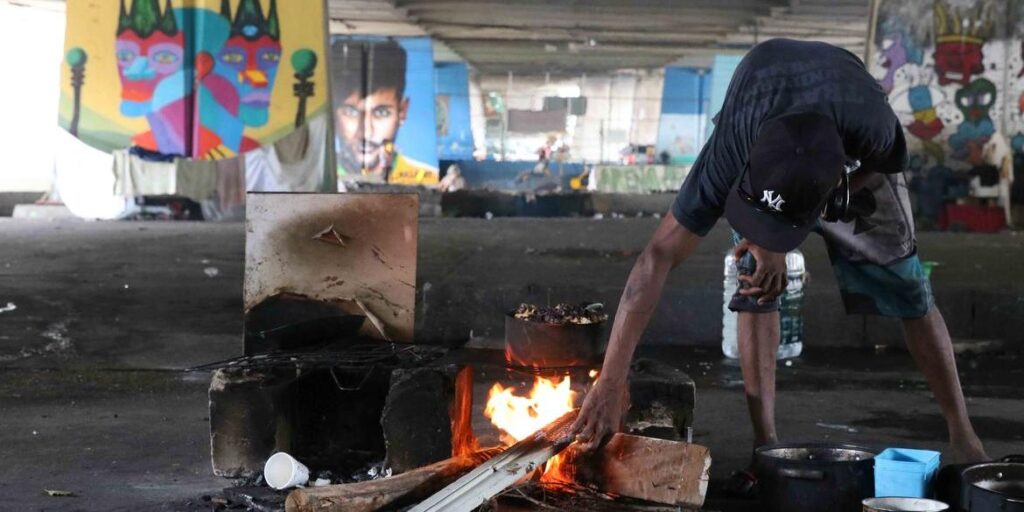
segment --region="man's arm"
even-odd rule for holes
[[[702,238],[678,223],[671,213],[663,218],[654,235],[634,265],[620,300],[613,324],[600,377],[586,398],[573,428],[585,451],[600,445],[606,437],[618,430],[625,405],[624,401],[630,364],[635,349],[660,299],[664,284],[670,271],[681,263],[697,248]]]

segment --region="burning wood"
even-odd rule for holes
[[[569,436],[569,430],[577,415],[577,411],[571,411],[537,432],[509,448],[504,452],[483,464],[423,502],[410,510],[410,512],[471,512],[497,494],[530,474],[573,442]]]
[[[602,449],[592,454],[583,454],[575,444],[562,453],[557,468],[546,473],[544,479],[577,484],[593,488],[607,494],[623,496],[671,505],[698,508],[703,506],[708,484],[711,459],[709,450],[705,447],[693,444],[637,436],[619,433],[614,435]]]
[[[395,506],[426,497],[468,471],[501,452],[502,448],[491,448],[463,456],[454,457],[398,475],[384,479],[348,484],[299,489],[290,493],[285,501],[286,512],[371,512],[387,506]]]

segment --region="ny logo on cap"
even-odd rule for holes
[[[764,190],[762,200],[760,200],[770,208],[776,211],[781,212],[782,210],[782,206],[785,202],[781,195],[775,195],[775,192],[772,190]]]

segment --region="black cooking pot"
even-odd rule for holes
[[[513,314],[507,313],[505,319],[505,348],[506,362],[513,366],[545,368],[597,365],[602,361],[605,349],[604,322],[583,325],[575,324],[552,324],[516,318]]]
[[[1024,456],[1009,456],[999,462],[985,463],[970,466],[962,472],[963,485],[961,499],[961,508],[968,512],[1024,512]]]
[[[774,444],[755,450],[755,460],[761,504],[766,510],[774,512],[861,512],[861,501],[874,495],[874,458],[877,452],[864,447],[842,444],[809,443]]]

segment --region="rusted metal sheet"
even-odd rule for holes
[[[244,305],[247,313],[269,298],[289,294],[339,305],[340,311],[372,318],[361,326],[360,335],[371,338],[401,342],[413,341],[418,223],[418,197],[414,194],[321,194],[295,193],[249,193],[247,201],[246,241],[246,261],[244,283]]]

